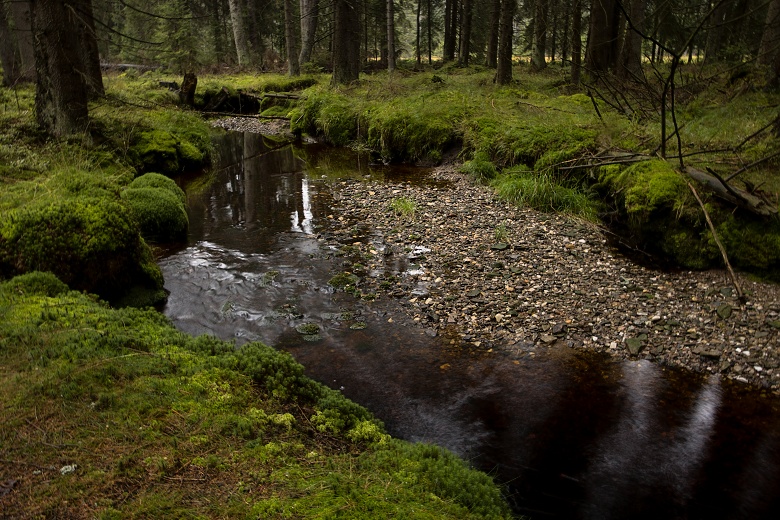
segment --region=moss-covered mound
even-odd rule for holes
[[[616,165],[601,167],[599,174],[599,187],[604,195],[613,199],[621,216],[621,221],[628,229],[632,239],[647,250],[661,255],[684,267],[696,269],[704,269],[722,265],[722,258],[707,226],[703,213],[687,185],[687,179],[664,160],[652,160],[637,163],[628,167]],[[727,206],[716,199],[706,201],[706,206],[731,262],[737,268],[775,280],[780,280],[780,222],[761,218]]]
[[[121,204],[106,198],[89,198],[85,197],[31,205],[3,213],[0,217],[0,277],[6,278],[33,271],[51,271],[71,288],[91,292],[114,302],[132,287],[142,287],[157,295],[152,299],[160,299],[163,283],[161,272],[154,262],[150,250],[138,233],[138,227],[126,208]]]
[[[206,336],[193,338],[176,331],[162,315],[151,310],[111,309],[82,294],[63,291],[52,275],[40,273],[0,284],[0,443],[5,461],[0,467],[0,482],[15,482],[3,499],[3,514],[11,517],[74,518],[510,518],[500,492],[487,475],[468,469],[463,462],[440,448],[393,441],[368,411],[307,377],[291,356],[256,342],[241,347]]]
[[[186,204],[186,195],[182,189],[178,186],[174,180],[164,175],[154,172],[150,172],[135,178],[127,187],[128,189],[147,188],[159,188],[168,191],[177,197],[182,204]]]
[[[205,153],[195,144],[171,132],[162,130],[148,130],[139,133],[131,149],[131,154],[138,169],[142,171],[156,171],[171,174],[177,174],[183,171],[196,169],[202,165],[205,159]]]
[[[134,218],[137,223],[143,237],[154,242],[172,242],[185,240],[188,228],[188,219],[184,205],[176,195],[166,188],[143,187],[141,188],[128,188],[121,193],[122,200],[128,205]]]

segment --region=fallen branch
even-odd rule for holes
[[[727,180],[719,179],[706,172],[688,166],[684,171],[688,176],[709,188],[716,196],[760,216],[766,217],[775,216],[778,212],[777,208],[771,206],[763,199],[743,190],[729,186],[723,187]]]
[[[250,118],[257,119],[280,120],[285,120],[289,122],[290,118],[285,116],[270,116],[255,114],[239,114],[227,112],[213,112],[207,111],[201,113],[205,115],[224,116],[231,117]]]
[[[740,302],[745,303],[745,297],[741,287],[733,269],[730,263],[725,249],[720,240],[706,208],[693,185],[689,181],[687,184],[700,206],[704,214],[707,223],[709,227],[714,240],[719,249],[738,295]]]

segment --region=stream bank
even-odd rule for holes
[[[330,219],[329,232],[337,243],[352,242],[356,261],[370,270],[396,256],[410,258],[422,268],[412,274],[392,281],[367,275],[361,278],[361,291],[399,299],[409,316],[432,335],[446,335],[452,344],[462,344],[473,350],[489,351],[502,344],[518,357],[533,356],[555,344],[607,353],[622,359],[643,359],[723,376],[778,392],[780,388],[780,294],[776,285],[739,276],[749,301],[741,305],[725,271],[659,271],[635,264],[608,244],[608,235],[594,225],[566,217],[518,208],[497,200],[489,189],[471,182],[450,165],[437,168],[432,175],[443,183],[437,189],[408,183],[341,183],[337,205],[343,219]],[[400,198],[411,199],[417,207],[413,215],[403,217],[392,212],[391,202]],[[375,229],[382,235],[365,236],[361,229]]]

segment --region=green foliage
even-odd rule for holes
[[[347,272],[343,272],[338,274],[333,277],[328,281],[328,285],[329,285],[337,289],[345,290],[349,290],[351,288],[355,288],[359,281],[359,277],[351,273]]]
[[[497,175],[496,167],[485,152],[476,152],[472,160],[464,162],[460,169],[464,173],[471,176],[480,183],[488,183],[494,179]]]
[[[399,197],[391,200],[388,207],[398,216],[413,218],[417,208],[417,204],[413,199],[406,197]]]
[[[139,236],[136,224],[122,205],[107,199],[78,198],[48,204],[34,205],[4,213],[0,219],[0,275],[7,277],[32,271],[50,271],[72,288],[96,293],[108,299],[116,298],[130,287],[138,285],[154,288],[162,288],[162,280],[157,267],[153,263],[147,246]]]
[[[551,174],[546,173],[532,172],[518,168],[508,170],[494,180],[492,185],[499,197],[514,204],[530,207],[541,211],[566,213],[578,216],[587,220],[596,221],[599,205],[589,194],[576,187],[571,187],[560,184]]]
[[[183,205],[186,204],[186,196],[184,192],[176,183],[173,179],[158,173],[148,173],[135,178],[127,187],[128,189],[149,188],[158,188],[163,189],[176,196]]]
[[[139,188],[128,188],[121,192],[122,199],[129,207],[142,235],[148,240],[158,242],[165,242],[182,241],[186,239],[188,227],[188,217],[182,202],[175,193],[166,188],[143,187]]]

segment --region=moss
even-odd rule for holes
[[[124,206],[110,200],[83,198],[30,206],[5,213],[0,219],[0,276],[8,277],[33,271],[50,271],[71,288],[95,293],[110,300],[118,297],[130,287],[137,285],[161,289],[162,278],[158,268],[150,263],[151,254],[139,234],[136,224]]]
[[[726,249],[731,263],[738,268],[758,274],[774,281],[780,281],[780,223],[773,221],[769,222],[756,218],[745,216],[741,218],[729,212],[717,226],[718,234]],[[709,235],[706,240],[711,247],[715,247],[713,239]]]
[[[0,285],[1,291],[9,291],[14,294],[30,296],[36,295],[43,296],[54,297],[65,293],[69,290],[68,286],[58,279],[54,274],[47,272],[34,271],[15,277]]]
[[[158,173],[148,173],[135,178],[127,187],[128,189],[147,188],[159,188],[168,191],[177,197],[182,204],[186,204],[186,196],[184,192],[176,183],[173,179]]]
[[[170,132],[159,130],[146,131],[141,132],[132,150],[138,161],[141,169],[145,171],[156,171],[174,174],[180,172],[179,153],[176,139]]]
[[[137,223],[142,235],[147,239],[158,242],[182,241],[186,239],[188,227],[188,219],[183,203],[171,190],[164,188],[145,187],[141,188],[129,188],[124,190],[121,195],[122,199],[131,210],[133,217]]]
[[[497,174],[497,169],[489,157],[485,152],[477,152],[472,160],[464,162],[460,169],[462,172],[471,176],[481,183],[487,183],[493,180]]]
[[[656,160],[639,162],[624,169],[612,167],[602,168],[599,173],[599,181],[603,184],[607,185],[612,193],[617,194],[623,208],[630,217],[639,219],[643,221],[649,218],[651,214],[661,208],[681,215],[686,208],[691,206],[691,194],[684,179],[666,161]]]
[[[675,261],[678,265],[691,269],[706,269],[717,263],[720,256],[714,243],[710,243],[701,235],[707,231],[689,228],[676,222],[670,222],[669,225],[657,226],[663,230],[658,246],[663,254]]]
[[[328,284],[337,289],[341,289],[346,290],[350,288],[355,286],[359,281],[359,277],[351,273],[347,272],[343,272],[332,277],[328,282]]]

